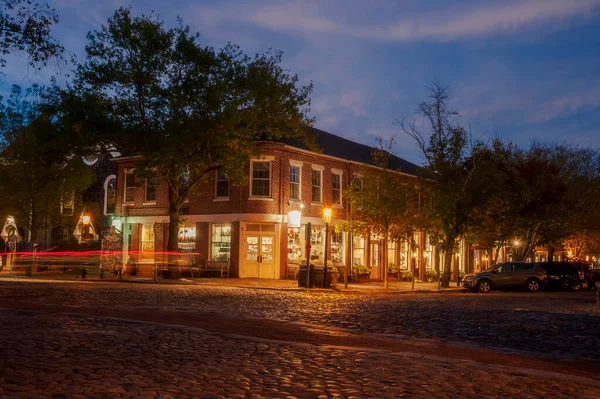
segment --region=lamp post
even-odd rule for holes
[[[331,208],[325,208],[323,211],[323,218],[325,222],[325,237],[324,246],[325,244],[324,253],[324,266],[323,287],[327,289],[329,285],[327,281],[327,270],[328,248],[328,234],[329,224],[331,220],[332,212]]]

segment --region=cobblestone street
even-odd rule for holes
[[[0,397],[110,398],[114,397],[267,398],[343,398],[450,397],[600,398],[600,381],[595,377],[599,369],[586,360],[595,360],[600,350],[600,316],[593,292],[565,293],[497,293],[486,295],[459,293],[398,294],[350,294],[246,289],[222,287],[104,283],[33,283],[0,281],[0,370]],[[555,357],[538,364],[532,361],[515,368],[501,358],[521,358],[507,349],[549,354]],[[305,343],[300,335],[284,336],[299,324],[309,325],[322,342]],[[226,318],[230,324],[227,328],[193,328],[191,321],[197,314],[213,318],[215,325]],[[474,351],[474,347],[492,354],[482,360],[456,359],[457,353]],[[567,365],[568,378],[543,368],[560,361]],[[341,328],[348,333],[338,342],[328,328]],[[264,331],[254,333],[242,323],[249,320]],[[179,314],[181,320],[161,318],[164,311]],[[431,349],[440,348],[434,357],[422,355]],[[277,334],[275,321],[281,321],[281,331]],[[155,319],[141,318],[155,313]],[[566,359],[577,360],[571,367]],[[393,342],[388,351],[384,342]]]

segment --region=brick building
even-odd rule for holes
[[[179,251],[197,253],[196,262],[201,263],[211,260],[229,260],[231,264],[231,277],[284,279],[289,265],[293,265],[306,258],[305,243],[307,223],[311,223],[311,257],[314,262],[323,261],[324,247],[324,233],[323,208],[330,207],[333,211],[331,226],[348,219],[348,205],[342,192],[359,176],[360,167],[372,165],[371,148],[314,128],[322,153],[316,153],[296,142],[262,142],[263,155],[249,160],[247,168],[250,180],[249,186],[235,187],[216,172],[209,182],[188,199],[183,211],[186,216],[179,229]],[[117,157],[117,177],[116,204],[114,218],[123,231],[125,260],[131,256],[139,264],[153,264],[166,248],[169,218],[168,213],[168,189],[165,183],[154,188],[141,186],[135,177],[135,157]],[[408,271],[410,262],[414,260],[417,273],[424,278],[427,269],[434,269],[434,250],[423,233],[417,233],[415,237],[420,250],[410,253],[407,244],[391,244],[385,249],[378,239],[331,233],[329,245],[330,259],[339,265],[366,265],[372,267],[371,279],[382,279],[384,271],[381,267],[384,250],[389,251],[389,261]],[[416,165],[394,156],[391,167],[409,179],[416,179]],[[288,215],[289,211],[301,211],[301,228],[288,228]]]

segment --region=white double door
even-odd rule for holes
[[[272,279],[276,278],[275,260],[276,260],[276,234],[266,234],[261,232],[251,233],[249,232],[244,235],[243,243],[244,249],[242,267],[240,271],[240,277],[251,278],[263,278]]]

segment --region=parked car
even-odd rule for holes
[[[552,262],[539,262],[536,264],[546,271],[546,275],[547,287],[550,289],[573,290],[581,289],[586,283],[585,274],[580,263],[561,261],[554,261]]]
[[[582,289],[588,289],[588,288],[592,289],[596,288],[600,289],[600,269],[596,269],[592,268],[590,264],[582,262],[577,263],[582,270],[584,275],[584,279],[581,286]]]
[[[534,263],[518,262],[508,262],[495,265],[479,273],[466,275],[462,281],[463,287],[476,292],[486,293],[493,289],[506,288],[524,288],[531,292],[537,292],[545,286],[546,274],[544,270],[538,265]]]
[[[600,268],[590,269],[591,274],[592,284],[591,288],[596,288],[594,289],[600,290]]]

